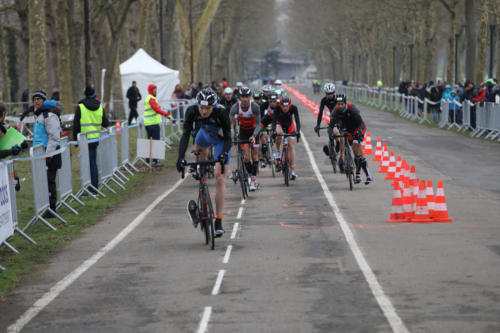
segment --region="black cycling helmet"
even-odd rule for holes
[[[211,106],[216,104],[218,100],[218,97],[216,92],[207,86],[206,88],[204,88],[198,93],[196,97],[198,104],[205,106]]]
[[[335,101],[337,102],[341,102],[346,103],[346,96],[343,94],[337,94],[335,97]]]
[[[252,97],[253,95],[253,99],[261,99],[263,97],[263,93],[259,90],[255,90],[257,91],[254,91]]]
[[[275,92],[271,92],[271,94],[269,96],[269,100],[270,102],[274,102],[278,101],[278,96]]]
[[[291,99],[287,94],[283,94],[280,98],[280,105],[283,106],[287,106],[291,104]]]
[[[239,89],[239,96],[244,97],[246,97],[251,96],[252,92],[251,92],[250,88],[249,88],[245,86],[244,86]]]

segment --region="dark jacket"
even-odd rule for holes
[[[77,136],[81,131],[80,121],[81,119],[81,112],[80,107],[81,106],[77,105],[75,111],[73,123],[73,140],[75,141],[77,140]],[[91,98],[86,98],[78,102],[78,104],[83,103],[88,110],[93,111],[98,110],[101,104],[100,101],[94,98],[90,99]],[[104,112],[101,125],[103,127],[109,127],[109,122]]]
[[[142,97],[138,88],[135,88],[132,86],[128,89],[126,97],[129,99],[129,107],[134,109],[137,108],[137,102],[141,100],[143,98]]]

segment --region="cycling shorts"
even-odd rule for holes
[[[282,127],[284,133],[289,134],[291,134],[295,132],[296,130],[294,122],[292,121],[290,126],[288,128],[284,127],[278,122],[276,123],[281,127]]]
[[[360,128],[358,128],[352,132],[350,132],[346,131],[347,135],[348,134],[347,138],[349,142],[349,143],[351,146],[355,138],[354,134],[357,132],[362,134],[361,135],[360,141],[361,140],[359,143],[361,144],[364,138],[364,136],[366,132],[366,127],[361,125],[362,129],[361,131]]]
[[[223,152],[224,146],[224,140],[217,135],[212,135],[208,133],[202,128],[201,128],[196,135],[195,140],[195,144],[201,147],[207,147],[214,146],[214,158],[217,159],[219,155]],[[229,150],[226,165],[229,165],[230,161],[231,154],[231,150]]]
[[[273,119],[268,115],[266,115],[262,118],[261,123],[261,128],[263,129],[267,127],[268,125],[272,124]]]
[[[246,130],[240,129],[239,135],[239,139],[243,141],[249,140],[250,137],[253,136],[254,130]],[[259,141],[260,137],[258,134],[255,138],[255,144],[252,146],[256,147],[259,147]],[[243,144],[241,145],[247,145],[247,143]]]

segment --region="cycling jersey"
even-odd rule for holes
[[[317,119],[317,127],[320,127],[321,121],[322,121],[323,113],[325,106],[332,112],[333,111],[336,104],[336,102],[335,98],[329,99],[328,96],[324,96],[321,100],[320,104],[319,111]]]
[[[331,114],[329,126],[331,128],[336,127],[340,129],[344,129],[350,133],[356,133],[356,131],[361,130],[365,128],[364,123],[359,110],[355,105],[349,103],[346,106],[346,110],[339,110],[337,105],[334,110]]]
[[[282,110],[281,106],[278,105],[275,110],[274,114],[273,123],[273,132],[276,128],[276,125],[280,125],[285,131],[291,128],[295,129],[295,131],[300,132],[300,121],[297,107],[293,105],[290,105],[289,109],[286,113]],[[293,117],[296,120],[294,125]]]
[[[230,119],[234,119],[237,115],[238,122],[241,130],[249,131],[253,130],[255,138],[260,133],[260,127],[256,125],[260,123],[261,117],[259,105],[251,101],[249,107],[245,110],[241,107],[241,103],[239,102],[233,105],[231,109],[230,115]]]
[[[231,130],[229,116],[227,110],[222,106],[218,104],[213,110],[209,117],[205,118],[202,117],[199,111],[198,105],[192,105],[186,110],[183,128],[183,134],[180,141],[179,148],[179,157],[183,159],[189,142],[189,138],[194,128],[200,128],[197,137],[200,132],[204,132],[202,134],[223,143],[223,149],[220,150],[227,153],[231,147]]]
[[[238,102],[237,98],[234,96],[229,100],[227,100],[225,96],[220,100],[220,104],[227,110],[230,110],[232,106]]]

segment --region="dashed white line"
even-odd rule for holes
[[[161,195],[154,201],[116,236],[114,238],[78,267],[57,283],[46,293],[39,299],[13,324],[7,328],[7,332],[12,333],[21,331],[31,320],[57,297],[76,280],[105,255],[109,252],[142,223],[147,215],[163,200],[177,188],[182,183],[184,179],[180,179],[169,189]]]
[[[226,271],[224,270],[220,270],[217,277],[215,284],[212,291],[212,295],[218,295],[222,282],[224,275]]]
[[[230,255],[232,250],[232,245],[228,245],[225,255],[223,259],[223,263],[226,264],[229,262]]]
[[[242,207],[240,207],[238,211],[237,218],[237,219],[241,219],[243,212],[244,208]]]
[[[349,226],[336,203],[333,196],[328,187],[317,165],[312,152],[305,137],[303,131],[301,136],[304,146],[309,156],[309,160],[326,198],[332,208],[335,215],[350,247],[361,270],[362,271],[375,298],[392,328],[393,332],[404,333],[408,333],[409,332],[404,323],[397,313],[389,298],[385,294],[380,284],[359,247]]]
[[[242,199],[241,202],[242,206],[244,203],[245,205],[246,199]]]
[[[235,239],[238,229],[239,225],[239,223],[235,222],[237,223],[234,223],[232,233],[231,235],[231,239]]]
[[[208,306],[209,307],[205,307],[204,310],[197,333],[204,333],[207,331],[208,325],[211,315],[212,311],[212,307]]]

